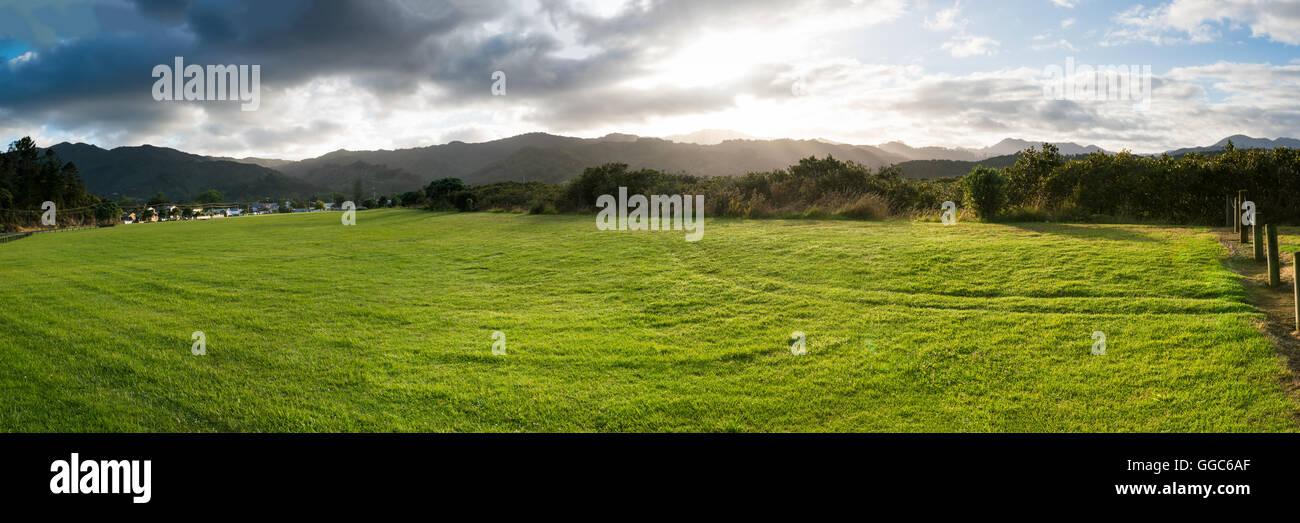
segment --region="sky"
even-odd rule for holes
[[[0,140],[31,136],[42,146],[70,140],[107,147],[148,144],[215,156],[303,159],[336,150],[397,149],[460,141],[481,142],[533,131],[594,138],[613,132],[660,136],[723,128],[751,135],[870,144],[899,141],[915,146],[984,147],[1006,138],[1099,145],[1105,149],[1150,152],[1214,143],[1225,136],[1300,137],[1300,0],[1174,0],[1137,2],[1092,0],[955,1],[857,0],[452,0],[224,1],[188,0],[0,1]],[[238,100],[155,100],[155,65],[171,65],[178,55],[187,64],[260,66],[257,110],[243,110]],[[1134,86],[1149,80],[1150,90],[1098,99],[1084,90],[1053,90],[1087,76],[1061,77],[1068,64],[1135,67]]]

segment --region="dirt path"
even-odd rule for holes
[[[1215,229],[1216,235],[1229,254],[1223,261],[1228,268],[1242,277],[1242,282],[1247,292],[1247,301],[1266,315],[1265,321],[1256,325],[1272,340],[1291,375],[1286,384],[1288,391],[1295,395],[1300,395],[1300,335],[1297,334],[1293,288],[1294,272],[1292,254],[1283,252],[1279,254],[1283,264],[1280,271],[1281,284],[1273,288],[1268,287],[1267,261],[1255,262],[1253,244],[1240,244],[1238,235],[1230,229]]]

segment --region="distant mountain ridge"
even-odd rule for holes
[[[1224,149],[1230,140],[1236,149],[1250,149],[1255,148],[1271,150],[1277,147],[1285,147],[1295,149],[1300,149],[1300,139],[1282,137],[1277,139],[1257,138],[1238,134],[1223,139],[1210,146],[1186,148],[1173,150],[1165,153],[1174,156],[1191,153],[1203,153],[1212,152]]]
[[[810,156],[832,156],[874,168],[897,164],[908,178],[958,177],[977,165],[1001,167],[1014,163],[1017,153],[1043,143],[1009,138],[984,148],[912,147],[898,141],[875,145],[854,145],[825,140],[745,139],[733,131],[709,130],[684,136],[701,141],[722,140],[708,145],[616,133],[597,138],[579,138],[537,132],[479,143],[454,142],[406,149],[357,151],[337,150],[318,157],[295,161],[270,158],[230,158],[202,156],[150,145],[103,149],[93,145],[61,143],[51,147],[62,159],[76,163],[89,191],[105,196],[149,197],[161,190],[169,199],[184,200],[212,187],[221,191],[229,198],[242,200],[350,193],[355,182],[360,180],[364,194],[390,194],[419,189],[436,178],[456,177],[471,185],[510,181],[564,182],[576,176],[588,167],[610,162],[626,163],[634,169],[645,168],[707,176],[737,175],[784,168]],[[1300,147],[1300,140],[1288,138],[1269,139],[1235,135],[1210,146],[1174,150],[1170,154],[1219,151],[1230,139],[1238,148]],[[1058,142],[1061,154],[1072,156],[1105,151],[1097,146]]]
[[[218,189],[227,199],[249,200],[311,193],[320,189],[311,183],[291,178],[276,170],[251,163],[218,159],[150,145],[118,147],[110,150],[88,144],[63,142],[49,147],[65,162],[71,162],[76,166],[89,192],[108,197],[126,196],[145,198],[161,192],[172,201],[189,201],[206,189]]]
[[[706,129],[690,133],[666,136],[662,137],[663,139],[675,142],[684,143],[689,143],[699,145],[716,145],[728,140],[760,140],[762,139],[745,133],[736,131],[720,129]]]

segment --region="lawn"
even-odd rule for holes
[[[356,226],[342,226],[336,212],[150,224],[41,234],[0,245],[0,431],[1294,431],[1300,410],[1284,386],[1289,377],[1236,276],[1221,263],[1225,252],[1207,229],[1103,225],[884,222],[710,219],[700,242],[685,242],[682,232],[597,231],[593,217],[383,210],[359,212]],[[805,332],[807,354],[792,355],[790,335]],[[1091,355],[1094,330],[1106,333],[1105,355]],[[191,354],[194,330],[206,335],[206,355]],[[505,355],[492,354],[494,330],[506,334]]]

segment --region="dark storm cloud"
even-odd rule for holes
[[[133,2],[141,14],[146,15],[165,22],[177,22],[183,20],[192,2],[189,0],[133,0]]]
[[[0,65],[0,110],[10,117],[41,120],[75,105],[93,101],[123,109],[95,113],[101,124],[139,124],[139,103],[153,102],[149,91],[154,82],[151,71],[156,64],[171,64],[175,56],[183,56],[187,64],[261,64],[263,87],[291,86],[321,75],[352,75],[364,81],[368,74],[388,79],[372,85],[410,89],[448,60],[438,39],[449,37],[457,28],[481,23],[493,17],[492,2],[421,4],[413,8],[397,2],[365,1],[324,1],[168,2],[143,0],[134,3],[110,2],[94,5],[92,24],[83,20],[73,27],[63,17],[89,10],[32,9],[22,15],[31,17],[34,23],[14,22],[22,17],[6,18],[0,27],[0,39],[18,39],[34,45],[36,57]],[[54,30],[63,44],[41,46],[40,33]],[[145,111],[144,115],[166,118],[167,111]],[[508,57],[513,49],[497,48],[491,51]],[[60,27],[77,29],[70,34],[58,33]],[[526,43],[545,50],[545,43]],[[94,124],[89,114],[82,125]]]
[[[114,108],[86,116],[77,126],[142,125],[150,118],[165,118],[184,104],[162,104],[166,110],[140,108],[151,100],[152,68],[182,56],[187,64],[260,64],[263,89],[290,88],[320,76],[348,76],[354,86],[381,96],[413,93],[422,82],[439,86],[440,102],[452,105],[490,100],[491,73],[497,70],[506,71],[511,102],[539,106],[532,116],[555,128],[569,128],[606,119],[636,121],[652,115],[726,108],[740,92],[781,95],[789,86],[773,85],[771,77],[762,75],[705,90],[670,89],[656,93],[627,93],[618,83],[641,74],[672,42],[704,24],[762,19],[790,9],[784,2],[712,2],[668,1],[631,9],[610,18],[590,17],[561,2],[544,2],[540,13],[519,12],[517,3],[502,1],[411,2],[375,0],[180,1],[158,0],[116,0],[62,11],[34,9],[29,14],[43,27],[69,31],[62,44],[40,47],[34,60],[0,66],[0,110],[12,117],[39,123],[71,106],[93,101]],[[590,52],[579,59],[556,56],[563,46],[550,28],[568,27]],[[0,22],[0,38],[39,39],[24,23]]]

